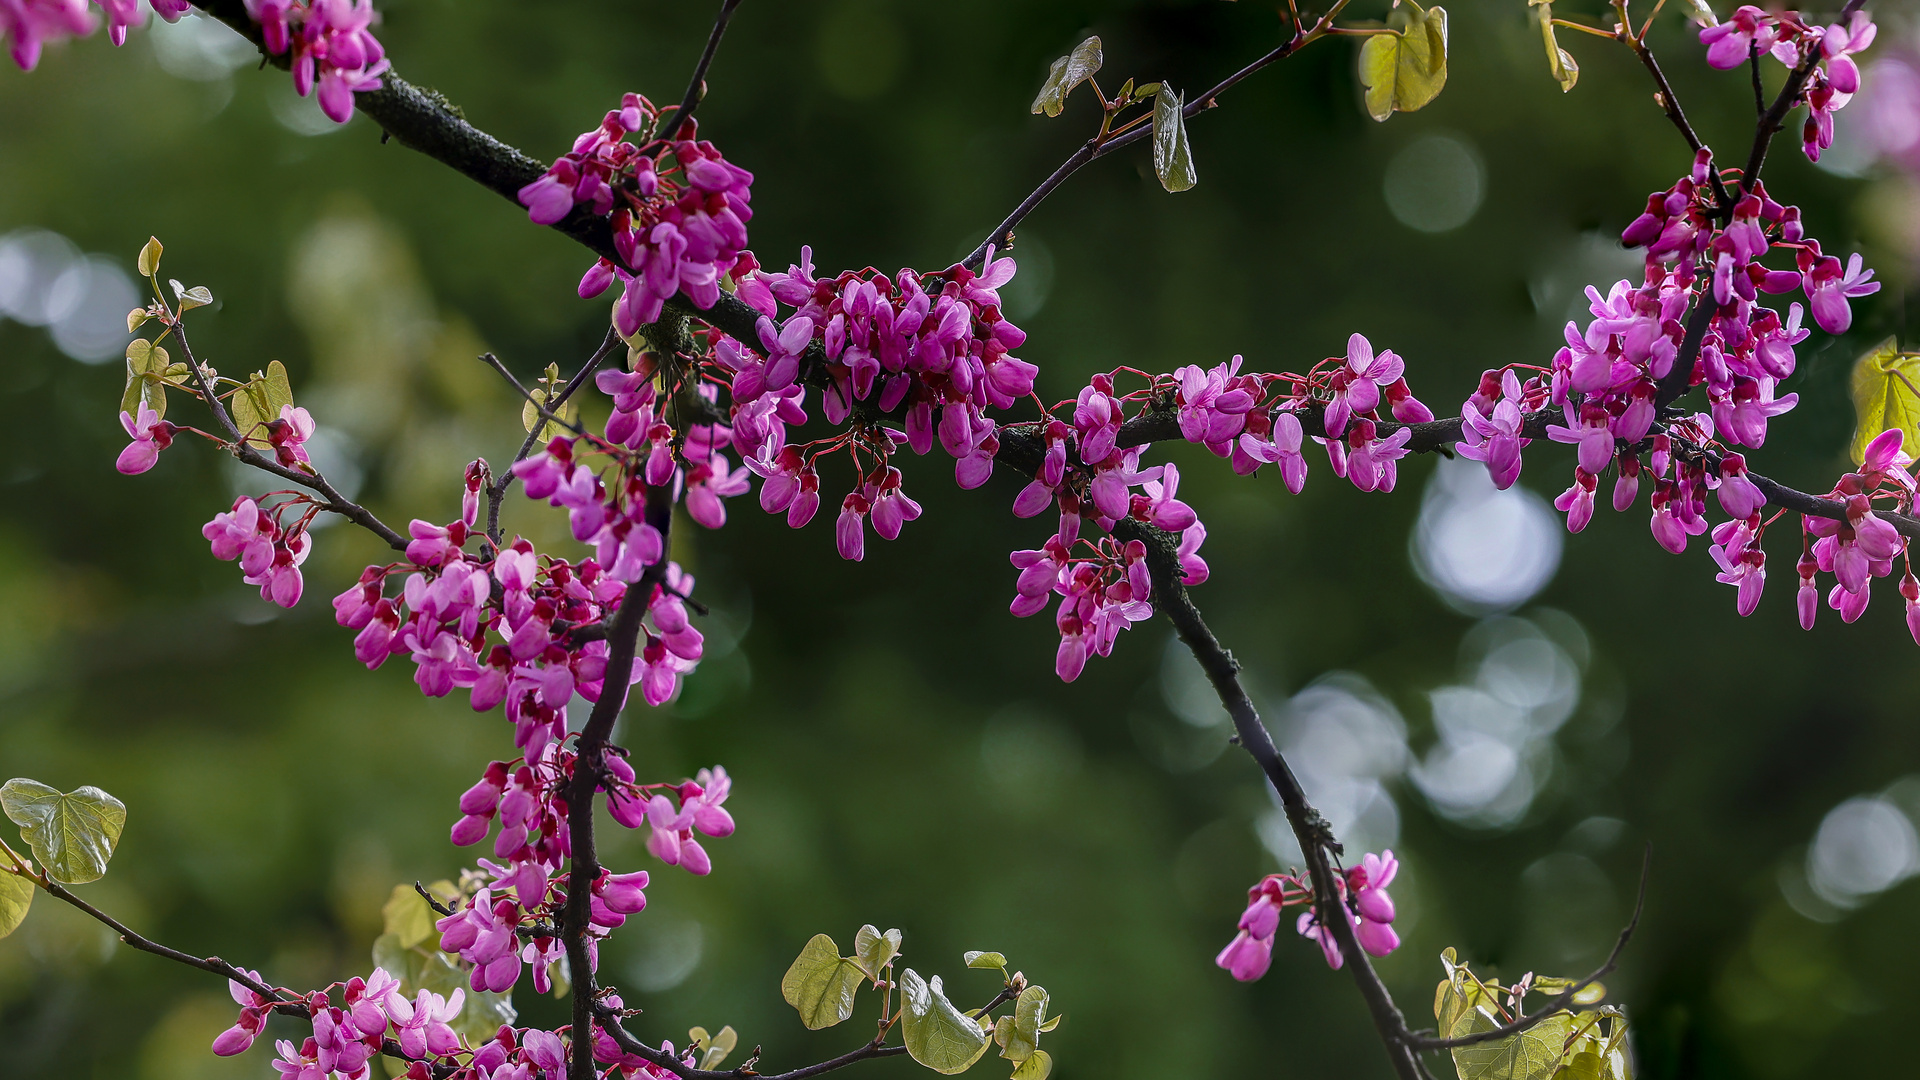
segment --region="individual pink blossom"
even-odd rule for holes
[[[1493,405],[1490,413],[1483,414],[1471,400],[1462,406],[1462,440],[1455,448],[1462,457],[1484,462],[1497,489],[1506,490],[1517,480],[1522,468],[1521,450],[1532,441],[1522,435],[1524,424],[1522,389],[1516,373],[1511,368],[1503,370],[1500,378],[1501,396]]]
[[[123,411],[119,415],[123,427],[133,441],[121,452],[116,461],[116,469],[124,475],[136,475],[150,470],[157,462],[160,452],[170,446],[178,427],[162,420],[154,410],[143,402],[138,406],[138,417]]]
[[[1747,64],[1749,56],[1766,53],[1773,49],[1778,33],[1776,19],[1758,7],[1743,5],[1725,22],[1702,29],[1699,34],[1701,42],[1708,46],[1707,61],[1713,68],[1728,70]]]
[[[1404,372],[1404,362],[1392,350],[1381,350],[1377,356],[1371,344],[1363,335],[1356,333],[1350,336],[1344,366],[1335,370],[1332,381],[1332,397],[1324,412],[1324,426],[1329,438],[1343,434],[1352,415],[1371,413],[1381,401],[1381,388],[1400,380]]]

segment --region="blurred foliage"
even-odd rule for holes
[[[1061,1076],[1380,1075],[1385,1069],[1360,1000],[1309,944],[1280,945],[1270,977],[1243,988],[1213,966],[1251,882],[1275,865],[1254,827],[1271,808],[1255,768],[1173,713],[1162,681],[1165,627],[1145,623],[1072,686],[1052,678],[1053,627],[1010,619],[1007,552],[1043,534],[1008,514],[1015,478],[962,494],[937,456],[908,468],[928,515],[856,566],[835,558],[829,527],[794,534],[741,499],[722,533],[675,532],[708,604],[709,657],[677,703],[627,716],[621,736],[644,776],[677,777],[718,760],[737,778],[738,834],[716,846],[709,880],[659,867],[616,829],[602,845],[611,865],[655,871],[650,905],[604,956],[652,1039],[730,1024],[774,1066],[817,1060],[853,1045],[845,1032],[806,1033],[779,995],[782,967],[812,932],[864,920],[916,928],[902,962],[952,973],[962,1003],[992,993],[992,978],[955,963],[984,942],[1015,956],[1075,1017],[1048,1041]],[[1587,700],[1546,752],[1551,773],[1523,818],[1498,830],[1451,823],[1398,780],[1403,949],[1379,965],[1409,1013],[1418,1012],[1448,944],[1492,976],[1592,967],[1624,918],[1643,841],[1655,847],[1647,917],[1611,988],[1630,1008],[1643,1076],[1868,1074],[1907,1052],[1897,1017],[1920,1010],[1920,888],[1910,883],[1823,923],[1786,887],[1828,808],[1920,769],[1919,671],[1890,588],[1858,624],[1794,628],[1788,538],[1777,537],[1775,584],[1752,619],[1739,620],[1701,545],[1675,558],[1648,541],[1643,511],[1601,517],[1569,544],[1540,619],[1585,626]],[[0,773],[110,789],[130,808],[113,873],[82,894],[158,940],[312,986],[365,971],[394,884],[455,877],[463,859],[445,843],[456,796],[509,741],[500,720],[417,695],[403,663],[364,673],[324,602],[380,550],[342,526],[317,534],[307,603],[281,616],[207,554],[198,526],[258,481],[184,442],[144,477],[118,477],[120,367],[67,360],[39,329],[0,321],[7,424],[0,443]],[[1238,87],[1188,127],[1200,186],[1168,198],[1143,145],[1087,168],[1020,228],[1008,303],[1051,396],[1120,363],[1156,372],[1244,353],[1252,370],[1309,366],[1358,331],[1406,356],[1415,390],[1442,413],[1497,362],[1546,362],[1582,289],[1633,271],[1608,240],[1690,162],[1627,50],[1565,34],[1584,77],[1565,95],[1542,62],[1540,28],[1517,1],[1460,5],[1450,15],[1447,90],[1416,114],[1368,119],[1352,41],[1324,41]],[[512,454],[521,402],[473,357],[490,348],[523,378],[585,358],[605,333],[606,307],[573,296],[586,255],[491,194],[355,122],[325,130],[276,72],[170,74],[149,31],[115,51],[101,37],[51,49],[35,74],[0,70],[0,229],[51,228],[128,269],[149,234],[168,239],[168,272],[213,290],[193,339],[201,356],[234,375],[280,360],[372,508],[391,521],[452,516],[465,460]],[[1051,61],[1097,32],[1107,78],[1203,88],[1279,40],[1273,4],[1178,0],[748,2],[712,69],[702,129],[755,174],[754,249],[778,266],[810,244],[822,268],[944,264],[968,250],[1098,122],[1090,94],[1051,120],[1028,112]],[[1286,695],[1335,669],[1362,675],[1407,718],[1415,748],[1434,741],[1427,693],[1451,680],[1473,625],[1415,578],[1406,551],[1432,461],[1407,462],[1400,497],[1359,496],[1319,465],[1299,498],[1179,448],[1188,498],[1207,520],[1214,579],[1197,597],[1283,726]],[[628,89],[675,101],[707,31],[713,4],[386,0],[379,32],[401,72],[534,156],[553,157]],[[205,1051],[234,1010],[207,976],[129,951],[72,910],[44,901],[0,948],[0,1031],[10,1078],[263,1076],[268,1049],[221,1061]],[[1820,490],[1847,466],[1852,359],[1890,334],[1911,342],[1911,183],[1817,172],[1783,138],[1768,178],[1834,252],[1862,248],[1887,283],[1840,342],[1815,335],[1789,388],[1803,397],[1753,466]],[[1440,132],[1473,149],[1484,166],[1483,204],[1463,227],[1417,233],[1388,213],[1381,178],[1401,147]],[[1717,147],[1744,148],[1754,111],[1744,72],[1713,73],[1672,11],[1650,38],[1697,128]],[[1565,484],[1569,459],[1540,445],[1521,483],[1550,496]],[[544,546],[561,542],[560,519],[514,503],[506,523]],[[527,1023],[563,1023],[564,1005],[521,984],[514,1003]],[[1599,0],[1565,0],[1556,16],[1595,19]],[[876,1078],[918,1074],[897,1059],[861,1067]]]

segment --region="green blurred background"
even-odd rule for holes
[[[232,375],[281,359],[324,429],[322,461],[390,521],[452,516],[464,461],[511,454],[518,402],[472,358],[487,347],[523,374],[579,362],[603,334],[606,305],[573,296],[584,253],[478,187],[355,121],[338,131],[222,29],[190,20],[111,48],[101,37],[51,49],[37,72],[0,78],[0,394],[0,774],[106,787],[130,807],[113,873],[83,893],[157,939],[308,987],[363,972],[392,885],[457,873],[452,800],[509,741],[501,719],[417,695],[404,662],[364,673],[325,602],[380,552],[342,526],[318,533],[305,603],[281,614],[208,554],[198,526],[255,482],[202,446],[182,445],[137,479],[113,472],[132,256],[151,232],[167,242],[164,274],[211,287],[219,303],[194,317],[197,353]],[[1187,497],[1208,523],[1213,580],[1196,597],[1242,662],[1276,733],[1352,847],[1395,847],[1404,948],[1379,966],[1418,1023],[1450,945],[1488,974],[1580,974],[1602,957],[1630,908],[1643,844],[1654,850],[1647,917],[1612,986],[1631,1013],[1644,1076],[1876,1074],[1909,1053],[1902,1017],[1920,1006],[1920,855],[1910,815],[1920,814],[1919,670],[1890,585],[1858,624],[1794,627],[1791,521],[1774,538],[1774,584],[1753,618],[1740,621],[1701,544],[1674,558],[1649,541],[1644,504],[1568,539],[1542,506],[1568,482],[1570,455],[1541,444],[1515,493],[1494,496],[1478,469],[1407,461],[1398,497],[1360,496],[1317,461],[1301,497],[1179,447]],[[944,974],[962,1004],[996,988],[960,951],[1001,949],[1069,1016],[1048,1044],[1064,1077],[1384,1075],[1361,1002],[1311,946],[1283,939],[1267,979],[1242,987],[1213,966],[1251,883],[1290,853],[1275,807],[1161,622],[1142,623],[1072,686],[1053,679],[1051,620],[1012,620],[1009,549],[1036,545],[1048,526],[1009,515],[1015,477],[963,494],[940,455],[907,467],[927,516],[853,566],[836,558],[827,521],[796,534],[739,499],[725,531],[676,530],[676,555],[699,575],[710,653],[678,702],[622,721],[644,779],[727,765],[740,827],[703,880],[655,864],[628,834],[608,839],[613,866],[654,870],[651,905],[603,955],[651,1039],[730,1023],[778,1069],[855,1046],[867,1023],[809,1035],[778,997],[779,975],[810,934],[899,925],[916,968]],[[1582,82],[1561,95],[1519,0],[1454,11],[1450,85],[1430,108],[1377,125],[1360,108],[1352,42],[1326,41],[1238,88],[1191,127],[1201,184],[1178,197],[1160,191],[1143,147],[1085,169],[1021,228],[1008,301],[1050,397],[1118,364],[1157,371],[1244,354],[1254,370],[1304,369],[1358,331],[1406,356],[1415,391],[1444,415],[1489,365],[1547,362],[1584,288],[1638,272],[1610,238],[1690,161],[1625,49],[1568,32]],[[1088,98],[1050,122],[1026,111],[1049,61],[1092,31],[1105,40],[1108,89],[1130,75],[1196,91],[1272,46],[1281,30],[1271,2],[746,2],[713,70],[702,130],[755,175],[754,249],[777,266],[811,243],[819,266],[944,266],[979,238],[1089,130]],[[551,159],[628,89],[677,100],[715,4],[388,0],[378,32],[399,69],[511,144]],[[234,1009],[210,978],[122,948],[72,912],[44,900],[0,950],[0,1044],[9,1078],[266,1076],[267,1046],[225,1062],[205,1052]],[[1886,283],[1841,341],[1814,333],[1790,386],[1803,400],[1752,462],[1784,481],[1823,490],[1845,468],[1851,359],[1909,322],[1920,198],[1899,162],[1856,149],[1815,170],[1787,137],[1772,156],[1769,184],[1835,252],[1863,249]],[[1704,138],[1743,158],[1753,111],[1745,73],[1711,73],[1689,27],[1669,12],[1651,38]],[[556,543],[557,522],[516,503],[508,526]],[[564,1022],[523,980],[517,1001],[526,1022]],[[1876,49],[1891,56],[1914,42],[1896,23]]]

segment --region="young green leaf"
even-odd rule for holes
[[[1421,10],[1410,1],[1405,26],[1397,32],[1370,35],[1360,50],[1359,68],[1369,114],[1377,121],[1386,121],[1393,111],[1412,112],[1431,102],[1445,85],[1447,77],[1447,11],[1437,6]]]
[[[68,794],[31,779],[15,778],[0,786],[0,805],[8,818],[21,827],[22,833],[47,876],[64,884],[82,884],[102,878],[126,822],[126,806],[98,787],[84,786]]]
[[[1132,94],[1132,101],[1137,102],[1143,101],[1158,94],[1162,88],[1162,84],[1157,82],[1142,85],[1135,88]]]
[[[1548,977],[1536,977],[1532,984],[1535,991],[1551,996],[1559,995],[1580,981],[1575,979]],[[1604,999],[1607,991],[1603,983],[1596,982],[1585,985],[1571,1000],[1573,1004],[1582,1006],[1594,1004]]]
[[[1154,99],[1153,146],[1155,171],[1164,188],[1169,192],[1185,191],[1195,186],[1197,178],[1184,125],[1183,100],[1179,93],[1163,85]]]
[[[177,298],[179,311],[183,313],[196,307],[211,305],[213,299],[210,291],[204,285],[191,288],[184,287],[177,279],[169,279],[169,284]]]
[[[259,449],[269,448],[271,443],[263,425],[277,418],[277,410],[268,409],[268,393],[265,376],[257,371],[248,383],[236,390],[228,399],[229,408],[236,426],[247,443]]]
[[[152,278],[157,272],[163,250],[161,242],[155,237],[150,237],[138,254],[137,267],[139,274],[143,277]]]
[[[974,950],[963,953],[963,959],[967,967],[977,969],[1005,969],[1007,962],[1003,954],[996,952]]]
[[[425,900],[410,884],[396,885],[382,909],[385,933],[395,936],[400,947],[411,948],[425,941],[433,933],[434,913]]]
[[[877,987],[881,981],[884,967],[899,955],[903,934],[899,929],[891,929],[882,935],[875,926],[868,924],[861,927],[856,935],[854,955],[851,960]]]
[[[1011,1074],[1011,1080],[1046,1080],[1051,1071],[1051,1058],[1047,1052],[1036,1050],[1032,1055],[1019,1063]]]
[[[940,977],[936,976],[929,982],[910,968],[904,971],[899,980],[902,1004],[901,1022],[904,1041],[910,1055],[916,1062],[938,1073],[950,1075],[965,1071],[985,1053],[989,1040],[976,1021],[962,1013],[944,995]]]
[[[851,1017],[855,994],[864,973],[855,962],[841,958],[834,939],[823,933],[813,936],[782,978],[781,989],[783,998],[798,1011],[805,1026],[812,1031],[838,1024]]]
[[[730,1025],[722,1028],[717,1034],[711,1035],[702,1027],[695,1027],[689,1030],[689,1041],[701,1055],[697,1067],[702,1070],[715,1070],[737,1046],[738,1035]]]
[[[1024,1061],[1037,1051],[1040,1029],[1044,1021],[1049,994],[1040,986],[1028,986],[1017,998],[1015,1011],[1012,1017],[1003,1017],[1004,1035],[997,1028],[996,1039],[1003,1047],[1001,1056],[1017,1062]]]
[[[278,418],[281,406],[291,406],[293,402],[289,379],[284,365],[277,359],[270,362],[266,370],[264,384],[267,403],[272,417]]]
[[[1682,6],[1686,9],[1686,16],[1695,23],[1704,28],[1718,25],[1718,19],[1708,4],[1706,0],[1683,0]]]
[[[22,875],[16,874],[7,869],[0,868],[0,939],[10,934],[23,922],[33,899],[35,886],[32,880]]]
[[[1572,1013],[1560,1012],[1550,1016],[1520,1034],[1484,1043],[1454,1048],[1452,1052],[1460,1080],[1551,1080],[1562,1063],[1565,1045],[1575,1028],[1575,1019]],[[1447,1037],[1457,1037],[1491,1029],[1500,1025],[1493,1014],[1483,1006],[1463,1014]]]
[[[1552,18],[1551,4],[1542,0],[1529,0],[1537,5],[1551,74],[1559,82],[1563,93],[1571,90],[1577,82],[1579,71],[1578,65],[1567,51],[1558,45]]]
[[[1032,113],[1056,117],[1063,111],[1065,100],[1078,85],[1090,78],[1099,70],[1103,63],[1102,46],[1099,38],[1095,35],[1085,40],[1069,54],[1052,62],[1048,75],[1030,109]]]
[[[129,333],[135,332],[148,318],[145,308],[137,308],[129,310],[127,318],[127,329]]]
[[[1852,460],[1857,464],[1863,461],[1867,445],[1882,432],[1898,428],[1905,433],[1902,446],[1910,454],[1920,449],[1920,354],[1899,352],[1897,339],[1890,337],[1860,357],[1853,370],[1851,390],[1858,420],[1851,448]]]

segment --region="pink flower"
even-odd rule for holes
[[[152,408],[143,403],[139,407],[137,418],[123,411],[120,415],[121,424],[133,441],[121,452],[116,461],[116,470],[127,475],[136,475],[149,470],[156,464],[160,452],[170,445],[177,430],[177,426],[162,420]]]
[[[1506,490],[1517,480],[1522,468],[1521,450],[1531,441],[1521,435],[1524,426],[1521,385],[1513,369],[1504,369],[1500,381],[1502,396],[1493,406],[1490,414],[1484,414],[1470,401],[1462,406],[1462,440],[1455,448],[1462,457],[1484,462],[1497,489]]]
[[[1814,320],[1827,334],[1842,335],[1850,328],[1852,316],[1848,299],[1872,294],[1879,291],[1881,284],[1872,280],[1873,271],[1864,269],[1861,254],[1851,254],[1843,272],[1840,260],[1833,256],[1812,256],[1804,250],[1801,254],[1803,280]]]
[[[1335,370],[1332,397],[1324,412],[1324,426],[1329,439],[1345,432],[1349,420],[1353,415],[1369,413],[1379,405],[1381,388],[1402,378],[1405,363],[1391,350],[1383,350],[1376,355],[1369,341],[1356,332],[1350,336],[1344,367]]]
[[[1739,7],[1732,17],[1725,22],[1701,30],[1699,36],[1702,43],[1708,46],[1707,60],[1712,67],[1727,71],[1747,63],[1750,56],[1770,52],[1777,38],[1777,26],[1775,18],[1753,5]]]

